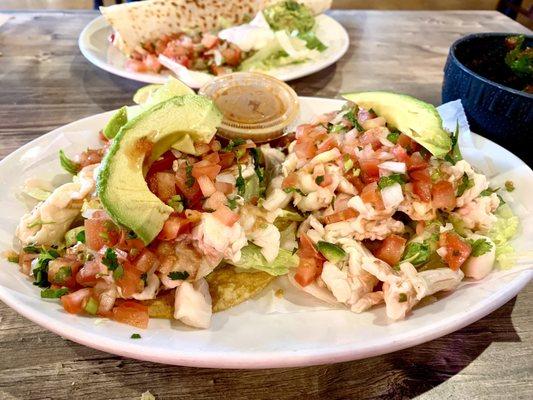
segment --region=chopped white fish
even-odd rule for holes
[[[77,200],[83,199],[94,192],[96,185],[97,174],[99,169],[100,164],[93,164],[82,168],[75,178],[75,182],[79,184],[80,187],[79,190],[71,194],[71,198]]]
[[[498,208],[500,201],[495,192],[489,196],[484,196],[478,197],[467,203],[452,213],[454,215],[458,217],[463,222],[465,227],[469,229],[483,231],[488,231],[497,219],[497,218],[493,213]]]
[[[147,285],[146,285],[141,293],[137,293],[132,295],[133,298],[137,300],[147,300],[154,299],[160,286],[160,280],[155,272],[157,265],[155,265],[147,274],[146,281]]]
[[[205,329],[209,327],[212,313],[212,302],[207,281],[203,278],[192,283],[184,280],[180,286],[176,288],[174,308],[174,318],[181,321],[186,324],[193,327]]]
[[[480,193],[488,188],[489,184],[487,177],[474,171],[471,165],[466,160],[460,160],[454,165],[446,168],[447,172],[451,173],[450,181],[455,183],[457,186],[461,181],[465,173],[473,186],[467,189],[466,189],[462,195],[457,198],[457,207],[462,207],[480,195]]]
[[[494,242],[488,237],[477,234],[472,234],[467,238],[475,241],[478,240],[484,240],[491,248],[484,254],[477,256],[470,255],[470,256],[461,268],[466,277],[472,278],[478,280],[485,278],[492,270],[494,266],[496,255],[496,247]]]
[[[267,223],[262,224],[258,224],[249,232],[247,234],[248,239],[256,245],[260,247],[262,254],[268,262],[274,261],[278,255],[280,246],[280,233],[278,229],[275,225]]]

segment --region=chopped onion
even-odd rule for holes
[[[445,257],[447,253],[447,249],[445,247],[441,247],[436,250],[436,251],[438,255],[442,258],[444,258]]]
[[[392,185],[381,189],[381,194],[384,205],[386,209],[394,208],[400,204],[404,199],[401,185],[398,182]]]
[[[379,168],[382,169],[390,171],[394,173],[398,173],[405,174],[406,172],[406,164],[403,162],[386,161],[378,165]]]
[[[232,173],[228,172],[224,172],[216,176],[215,180],[218,182],[228,183],[232,185],[235,185],[236,183],[236,179],[234,175]]]

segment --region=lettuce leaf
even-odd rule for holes
[[[501,268],[506,269],[510,268],[515,265],[516,260],[515,251],[509,242],[517,233],[519,224],[519,219],[514,214],[508,204],[502,204],[497,210],[495,214],[497,219],[488,233],[487,236],[492,239],[496,246],[496,258]]]
[[[297,266],[299,260],[297,256],[290,251],[282,249],[280,249],[279,254],[273,262],[268,263],[261,252],[261,248],[254,244],[250,243],[241,249],[241,259],[237,262],[226,261],[227,263],[243,269],[256,269],[270,274],[276,276],[288,274],[289,269]]]

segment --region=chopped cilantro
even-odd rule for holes
[[[246,142],[244,139],[240,138],[235,138],[237,139],[230,140],[226,147],[225,146],[222,150],[225,152],[230,152],[234,150],[234,148],[239,146],[245,143]]]
[[[394,131],[396,132],[392,132],[387,135],[387,140],[388,140],[394,144],[396,144],[399,138],[400,134],[400,132]]]
[[[141,339],[141,335],[137,333],[133,333],[130,337],[132,339]]]
[[[41,291],[41,298],[45,298],[52,299],[59,298],[68,293],[68,288],[62,288],[58,289],[46,288]]]
[[[180,195],[174,195],[168,200],[167,204],[171,207],[177,212],[180,213],[184,211],[184,205],[182,199]]]
[[[86,239],[85,230],[82,230],[76,234],[76,238],[77,242],[85,243],[86,241]]]
[[[509,180],[505,182],[505,188],[507,192],[511,192],[515,190],[514,182]]]
[[[254,163],[254,166],[255,172],[259,179],[259,183],[264,181],[264,168],[261,167],[260,159],[260,155],[258,149],[256,148],[251,148],[250,151],[252,155]]]
[[[190,164],[188,160],[186,163],[185,173],[186,171],[186,180],[185,182],[187,187],[192,187],[194,184],[195,180],[193,176],[192,175],[192,168],[193,168]]]
[[[400,174],[392,174],[390,175],[381,177],[378,182],[378,185],[379,189],[383,189],[387,187],[391,186],[397,183],[402,184],[406,182],[404,175]]]
[[[463,195],[465,191],[473,187],[474,186],[474,182],[470,179],[469,178],[467,174],[465,172],[462,177],[461,182],[458,187],[457,196],[459,197]]]
[[[398,300],[401,304],[402,303],[407,301],[407,295],[404,293],[400,293],[399,296]]]
[[[493,189],[489,188],[485,190],[483,190],[480,194],[480,196],[489,196],[498,191],[499,189],[500,188]]]
[[[111,248],[107,248],[102,259],[102,263],[107,266],[109,270],[114,271],[119,267],[119,265],[116,252]]]
[[[454,165],[459,161],[463,159],[462,155],[459,148],[459,124],[457,120],[456,128],[454,132],[451,136],[451,145],[452,143],[451,151],[445,156],[445,160],[449,162]]]
[[[347,129],[344,125],[340,124],[336,124],[338,125],[333,125],[329,126],[328,131],[328,133],[333,133],[331,134],[340,133],[346,131],[347,131]]]
[[[488,240],[481,238],[474,240],[467,240],[470,245],[472,249],[471,254],[471,256],[476,257],[482,256],[483,255],[491,251],[492,249],[492,245]]]
[[[34,280],[33,284],[41,288],[45,288],[50,286],[48,279],[48,265],[50,261],[55,259],[60,256],[57,250],[51,248],[47,250],[43,247],[37,260],[36,268],[33,269]]]
[[[75,175],[80,171],[81,167],[80,165],[74,162],[68,158],[65,154],[63,150],[60,150],[59,153],[60,163],[61,167],[69,173],[73,175]]]
[[[356,110],[354,113],[354,110],[350,110],[349,112],[344,115],[344,119],[345,118],[351,123],[353,127],[357,129],[358,132],[362,132],[364,130],[360,124],[359,123],[356,116]]]
[[[245,193],[246,183],[242,175],[242,168],[240,164],[238,164],[238,176],[236,180],[236,186],[239,196],[244,196]]]
[[[298,37],[306,42],[306,47],[310,49],[315,49],[319,51],[320,52],[322,52],[327,49],[327,47],[323,42],[319,40],[315,33],[312,31],[308,31],[306,32],[300,32],[298,33]]]
[[[293,193],[291,192],[297,193],[301,195],[305,195],[304,194],[300,189],[293,187],[288,187],[284,189],[283,189],[285,193]]]
[[[28,254],[37,254],[41,252],[41,249],[38,247],[34,245],[29,245],[23,248],[23,252],[24,252]]]
[[[409,262],[416,267],[425,263],[429,260],[430,256],[430,248],[429,244],[425,242],[421,243],[417,242],[411,242],[407,244],[402,260],[403,261]]]
[[[231,210],[235,210],[237,207],[237,200],[234,196],[234,198],[228,198],[227,201],[227,205]]]
[[[318,186],[319,185],[323,182],[325,178],[324,175],[320,175],[315,178],[315,182]]]
[[[189,273],[186,271],[173,271],[168,274],[168,277],[172,280],[185,280],[189,277]]]
[[[72,275],[72,270],[70,266],[62,266],[57,272],[54,277],[54,283],[61,284],[65,283]]]

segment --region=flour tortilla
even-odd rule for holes
[[[102,14],[115,31],[115,38],[113,43],[120,51],[129,56],[135,50],[140,51],[142,43],[153,41],[164,35],[174,34],[183,31],[199,30],[205,32],[218,29],[228,23],[235,25],[241,24],[252,18],[264,8],[280,0],[146,0],[137,2],[114,5],[100,8]],[[331,6],[331,0],[301,0],[301,2],[309,6],[315,14],[321,13]]]

